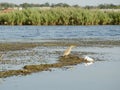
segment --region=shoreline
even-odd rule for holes
[[[80,39],[65,39],[63,40],[56,40],[44,42],[4,42],[0,43],[0,52],[3,51],[8,51],[12,50],[10,51],[19,50],[24,50],[28,48],[33,48],[39,46],[68,46],[72,45],[81,46],[120,46],[120,40],[99,40],[95,39],[97,40],[93,39],[92,40],[88,39],[84,39],[86,40],[82,39],[78,40]]]

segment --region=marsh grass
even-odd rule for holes
[[[120,23],[120,12],[112,12],[114,11],[109,12],[105,12],[98,10],[92,10],[77,8],[70,7],[68,8],[64,8],[56,7],[58,8],[44,9],[46,10],[38,9],[27,9],[20,11],[13,11],[9,13],[0,13],[0,25],[110,25],[108,24],[119,25]]]

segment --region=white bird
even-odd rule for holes
[[[65,50],[63,56],[66,56],[70,54],[72,48],[76,46],[71,45],[70,47]]]
[[[94,59],[91,58],[87,56],[86,56],[83,58],[89,62],[94,62]]]
[[[94,63],[94,59],[91,58],[87,56],[84,57],[84,59],[88,61],[87,63],[86,61],[85,66],[88,66]]]

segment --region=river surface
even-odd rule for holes
[[[21,40],[26,41],[24,40],[29,41],[29,40],[34,41],[32,40],[37,41],[35,40],[39,41],[42,41],[43,38],[44,40],[51,39],[69,39],[78,38],[76,39],[81,38],[92,38],[109,39],[120,39],[120,27],[119,25],[111,26],[113,25],[109,26],[109,25],[107,26],[0,26],[0,40],[3,41],[14,41],[18,40],[17,41]]]
[[[83,57],[87,55],[95,59],[95,63],[91,65],[87,66],[83,63],[75,66],[71,66],[68,69],[64,68],[57,69],[55,68],[50,71],[45,71],[25,76],[16,76],[5,78],[1,78],[0,81],[0,90],[9,90],[7,89],[16,90],[35,90],[33,89],[40,90],[81,90],[79,89],[86,90],[120,90],[120,58],[120,44],[118,45],[110,45],[112,46],[107,45],[102,47],[93,45],[94,46],[79,46],[74,48],[72,52],[74,54],[81,55],[81,53]],[[118,25],[109,25],[107,26],[0,26],[0,42],[2,43],[11,42],[9,43],[16,42],[53,42],[59,40],[67,40],[64,42],[81,39],[79,40],[99,40],[104,41],[108,40],[119,41],[120,39],[120,26]],[[42,46],[38,47],[37,47],[26,50],[9,51],[5,53],[4,60],[12,60],[10,61],[12,62],[3,64],[2,62],[0,65],[1,71],[16,69],[21,69],[24,65],[35,64],[54,63],[58,60],[57,59],[67,47],[68,46],[53,46],[49,47]]]

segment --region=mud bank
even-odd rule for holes
[[[55,40],[52,42],[33,42],[25,43],[21,42],[20,44],[20,42],[6,43],[0,43],[0,55],[4,54],[9,51],[24,50],[28,50],[28,49],[40,46],[40,47],[43,46],[47,47],[56,46],[56,47],[59,46],[68,46],[72,45],[81,46],[99,46],[99,47],[103,46],[101,47],[108,46],[106,47],[111,46],[118,46],[120,45],[120,41],[118,40],[95,40],[97,39],[93,40],[89,39],[89,40],[74,39],[68,40],[69,39],[65,39],[63,40]],[[62,54],[59,54],[57,58],[57,62],[55,63],[49,64],[45,64],[33,65],[35,64],[29,65],[25,65],[21,68],[23,69],[14,70],[10,70],[0,71],[0,78],[8,77],[16,75],[25,75],[30,74],[35,72],[46,71],[51,70],[51,68],[61,68],[66,66],[79,64],[82,63],[86,63],[87,61],[83,60],[85,59],[77,56],[71,55],[67,57],[58,57]],[[9,60],[5,61],[1,59],[0,60],[0,64],[5,63],[5,64],[10,62]],[[55,51],[55,52],[51,52],[55,54],[56,56],[57,52],[60,53],[62,52]],[[49,53],[47,52],[40,52],[46,55],[46,53]],[[45,58],[42,59],[45,60]],[[35,54],[36,56],[36,53]],[[82,56],[82,53],[81,54]]]
[[[1,71],[0,74],[0,78],[4,78],[16,75],[25,75],[37,72],[46,71],[51,71],[51,68],[60,68],[71,65],[76,65],[82,63],[86,63],[87,61],[83,58],[77,57],[79,56],[70,55],[66,57],[61,56],[61,58],[60,56],[58,62],[53,64],[47,64],[33,65],[26,65],[22,68],[24,69],[19,70],[15,70]]]
[[[13,50],[11,51],[18,50],[22,50],[30,48],[33,48],[39,46],[68,46],[72,45],[83,46],[106,46],[115,45],[119,46],[120,44],[120,40],[101,40],[97,39],[99,40],[95,39],[60,39],[56,40],[53,40],[52,43],[50,39],[50,43],[48,39],[48,42],[26,42],[28,43],[22,42],[13,42],[7,43],[3,42],[5,43],[0,43],[0,51],[8,51]]]

